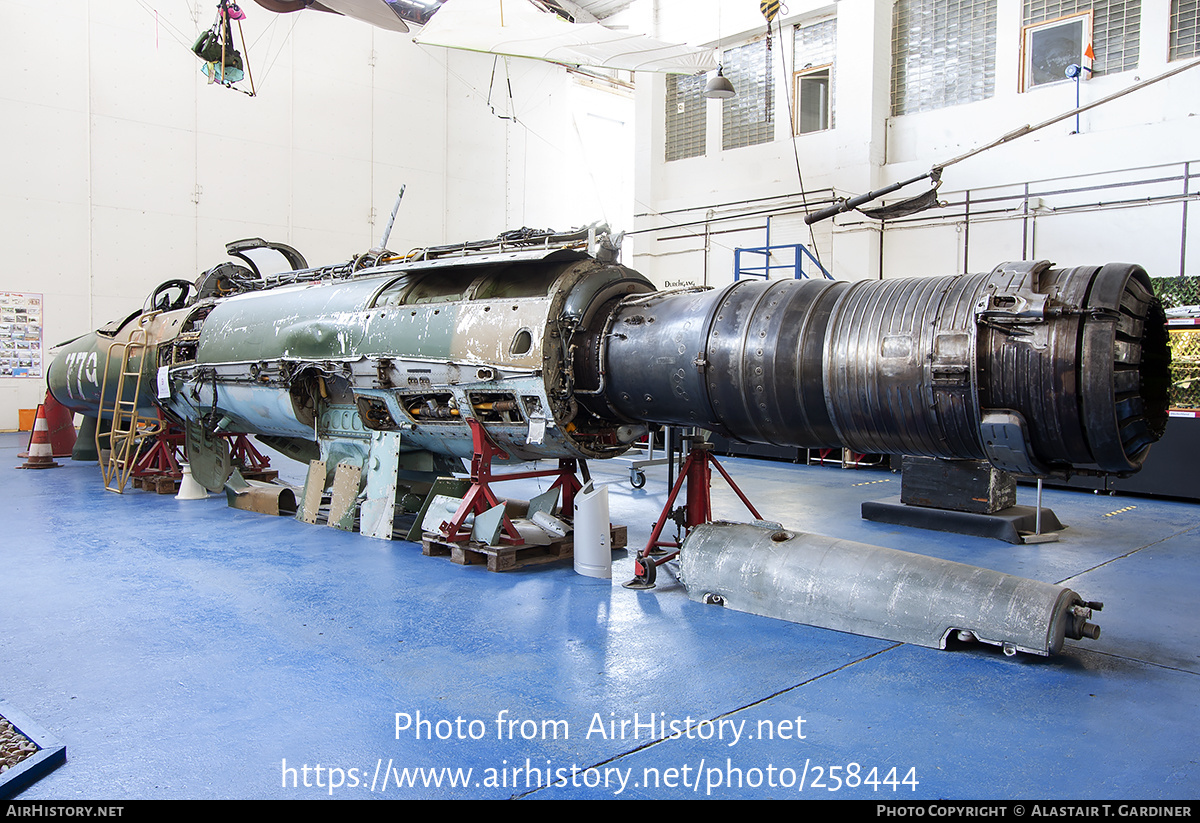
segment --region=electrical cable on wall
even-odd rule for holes
[[[169,36],[181,45],[190,48],[190,44],[191,38],[187,37],[183,31],[170,22],[168,18],[160,14],[157,8],[152,7],[147,4],[146,0],[135,0],[142,9],[155,18],[156,32],[156,48],[157,46],[157,33],[160,26],[165,29]]]
[[[808,196],[805,188],[801,166],[798,155],[797,136],[795,132],[795,116],[792,97],[790,93],[785,96],[787,100],[789,119],[790,142],[792,147],[799,188],[802,202],[807,204]],[[775,21],[779,36],[782,42],[782,21],[775,19],[780,9],[780,2],[776,0],[760,0],[760,8],[768,21],[768,36],[770,32],[770,22]],[[806,222],[810,236],[810,245],[814,256],[820,266],[824,268],[816,242],[812,222],[807,221],[808,209],[805,205]],[[780,49],[781,68],[785,81],[788,77],[788,72],[786,64],[785,49]]]

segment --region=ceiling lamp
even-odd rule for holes
[[[732,84],[723,74],[723,66],[719,66],[717,73],[708,83],[703,94],[704,97],[712,99],[725,99],[735,96],[736,92]]]

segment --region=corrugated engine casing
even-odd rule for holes
[[[1017,453],[1034,473],[1062,470],[1135,471],[1166,422],[1167,353],[1161,309],[1153,299],[1147,274],[1132,264],[1054,270],[1048,263],[1003,264],[990,274],[850,282],[821,280],[741,281],[719,291],[658,294],[629,300],[614,313],[606,348],[607,396],[613,410],[626,419],[699,426],[742,441],[811,448],[844,446],[863,453],[895,453],[947,458],[990,459]],[[997,436],[1007,436],[1016,443],[993,443]]]

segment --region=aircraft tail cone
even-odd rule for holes
[[[208,495],[207,491],[199,482],[195,480],[188,464],[182,464],[182,478],[179,491],[176,496],[176,500],[206,499]]]
[[[27,455],[26,463],[17,468],[30,469],[36,469],[55,468],[61,466],[53,458],[48,427],[45,414],[45,405],[39,405]]]

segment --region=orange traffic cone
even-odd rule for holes
[[[53,460],[48,427],[45,416],[44,406],[39,406],[32,434],[26,462],[17,468],[32,469],[41,469],[58,467],[61,465]]]

